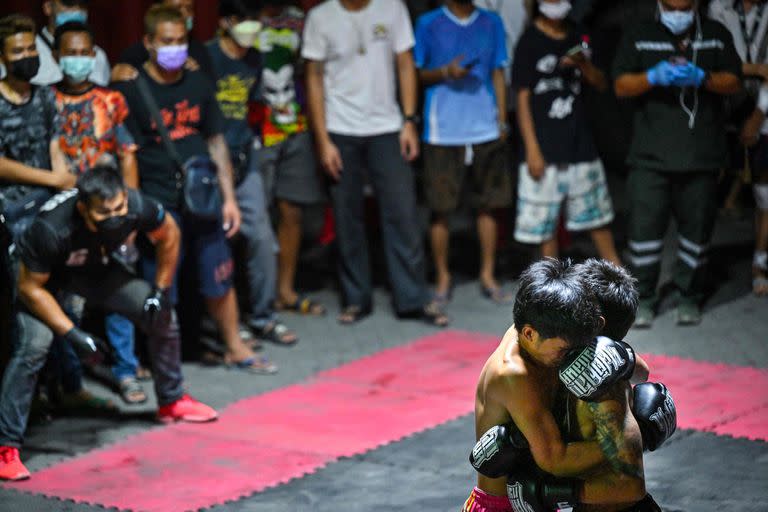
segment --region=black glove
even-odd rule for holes
[[[664,384],[660,383],[645,382],[634,386],[632,411],[639,425],[642,437],[644,451],[653,451],[660,447],[676,430],[676,409],[673,398]]]
[[[498,478],[507,474],[511,468],[515,467],[521,459],[530,457],[530,452],[528,442],[514,423],[511,421],[503,425],[496,425],[484,433],[474,446],[469,458],[471,465],[482,475],[492,478]]]
[[[104,355],[111,352],[108,345],[104,341],[77,327],[72,327],[63,337],[66,341],[70,343],[75,350],[82,358],[91,363],[98,363],[102,361]]]
[[[142,313],[145,326],[151,331],[163,328],[169,324],[171,319],[172,307],[169,289],[154,286],[149,296],[145,299]]]
[[[508,475],[507,486],[507,494],[514,512],[542,512],[563,509],[573,508],[578,504],[580,485],[580,481],[576,479],[557,478],[539,470],[535,471],[523,471]]]
[[[626,343],[622,341],[615,341],[603,336],[598,336],[584,348],[568,355],[559,370],[559,377],[564,386],[579,399],[589,401],[597,399],[615,383],[621,380],[629,380],[633,374],[636,360],[634,350]]]

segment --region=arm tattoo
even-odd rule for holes
[[[634,460],[633,450],[626,443],[623,429],[624,419],[619,412],[607,410],[600,407],[600,403],[589,402],[588,406],[593,415],[594,422],[596,429],[596,438],[605,456],[613,470],[621,474],[636,478],[643,478],[643,473],[640,467]]]

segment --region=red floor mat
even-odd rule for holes
[[[148,431],[111,446],[72,459],[36,473],[30,481],[12,485],[16,489],[106,506],[151,511],[194,509],[223,503],[309,473],[340,457],[360,453],[472,412],[476,379],[484,361],[499,341],[499,337],[449,330],[321,373],[309,381],[237,402],[223,411],[219,422],[203,425],[177,425]],[[696,362],[684,359],[649,355],[653,379],[666,382],[678,403],[678,426],[755,439],[768,439],[766,424],[768,373],[762,370]]]

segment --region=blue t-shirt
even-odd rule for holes
[[[463,56],[461,63],[470,69],[470,73],[460,80],[444,81],[428,87],[425,94],[423,140],[434,145],[461,145],[488,142],[499,137],[498,120],[495,95],[492,78],[494,70],[505,66],[508,60],[503,23],[497,14],[478,8],[466,19],[459,19],[444,6],[425,14],[418,19],[415,35],[416,40],[414,54],[416,66],[421,69],[434,69],[448,64],[458,56]]]

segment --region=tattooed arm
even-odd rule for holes
[[[631,389],[627,382],[619,382],[609,392],[600,402],[590,402],[586,404],[594,425],[594,435],[604,454],[608,464],[605,470],[585,479],[582,500],[584,504],[612,504],[623,503],[632,504],[643,498],[646,494],[642,458],[642,441],[639,428],[635,419],[631,412],[629,404]]]

